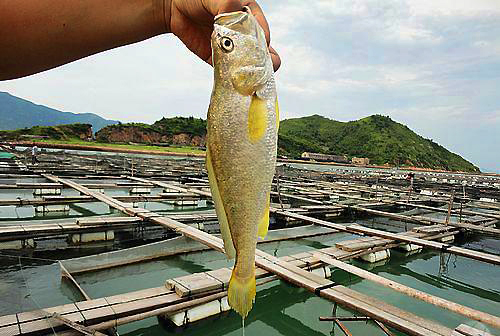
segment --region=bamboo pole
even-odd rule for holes
[[[474,320],[485,323],[497,328],[500,328],[500,318],[496,316],[467,307],[438,297],[426,293],[398,283],[357,267],[329,257],[323,254],[315,253],[313,255],[320,260],[328,264],[381,285],[405,294],[409,296],[434,305],[448,310]]]
[[[101,332],[89,327],[80,324],[70,320],[64,317],[57,313],[53,313],[53,314],[47,316],[56,319],[78,332],[85,335],[90,336],[106,336],[106,334],[101,333]]]
[[[337,316],[332,316],[330,317],[319,317],[319,321],[332,321],[336,320],[345,321],[366,321],[373,320],[372,318],[364,316],[347,316],[343,317]]]
[[[90,326],[90,328],[97,330],[104,330],[115,326],[129,323],[156,316],[158,315],[171,313],[202,304],[208,302],[220,299],[226,296],[228,292],[222,292],[192,300],[148,311],[134,315],[124,317],[104,322]]]
[[[61,276],[66,278],[71,282],[84,298],[87,301],[92,300],[90,296],[88,295],[74,278],[71,274],[65,267],[61,261],[58,261],[59,265],[61,269]]]

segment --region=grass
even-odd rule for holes
[[[143,150],[147,151],[168,152],[182,153],[197,154],[202,154],[206,151],[200,149],[188,146],[174,147],[168,147],[148,145],[141,145],[119,144],[106,143],[96,142],[90,142],[77,139],[65,140],[41,139],[37,139],[36,142],[41,142],[53,144],[69,144],[87,146],[101,147],[121,149]]]

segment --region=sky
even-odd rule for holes
[[[354,120],[374,114],[386,115],[476,164],[484,171],[500,171],[500,0],[402,0],[398,1],[340,0],[288,1],[260,0],[271,28],[272,44],[282,58],[282,66],[276,75],[281,118],[285,119],[317,114],[340,121]],[[171,33],[95,55],[45,72],[20,79],[0,82],[0,90],[56,109],[78,113],[92,112],[109,119],[152,123],[164,116],[192,116],[205,118],[212,86],[212,68],[191,54]]]

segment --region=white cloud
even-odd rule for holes
[[[423,42],[435,44],[442,41],[442,36],[436,36],[431,30],[405,24],[399,23],[395,23],[389,27],[386,31],[387,35],[387,39],[396,39],[403,42]]]
[[[24,78],[0,82],[0,89],[29,100],[61,110],[80,113],[85,112],[93,112],[109,119],[118,119],[124,121],[138,121],[153,122],[163,116],[184,115],[205,116],[209,100],[213,80],[211,67],[195,57],[173,36],[162,36],[145,41],[99,54],[41,73]]]
[[[420,0],[414,1],[412,0],[405,1],[414,15],[431,16],[470,16],[493,15],[500,15],[500,2],[496,0]]]
[[[497,38],[496,40],[492,41],[482,40],[474,41],[471,45],[479,51],[482,55],[487,56],[500,56],[500,39]]]
[[[488,153],[480,153],[481,144],[494,142],[500,120],[500,105],[497,94],[500,48],[500,0],[486,0],[315,0],[311,1],[295,0],[286,1],[260,0],[272,29],[272,45],[280,52],[283,62],[277,78],[282,118],[316,113],[342,120],[349,120],[377,113],[386,114],[405,123],[423,135],[465,152],[461,153],[491,163]],[[205,116],[212,86],[212,69],[194,56],[174,36],[161,36],[150,40],[97,55],[36,75],[13,81],[0,82],[0,89],[51,107],[74,112],[94,112],[108,118],[152,122],[164,116],[183,115]],[[482,131],[474,133],[480,126]]]

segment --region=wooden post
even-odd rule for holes
[[[279,176],[277,173],[276,178],[276,182],[277,182],[276,184],[278,196],[278,200],[280,204],[281,210],[283,210],[284,209],[281,197],[280,187]]]
[[[459,220],[460,224],[462,222],[462,218],[463,204],[463,200],[460,200],[460,209],[459,216]]]
[[[408,204],[411,198],[411,195],[413,190],[413,186],[414,178],[412,175],[410,178],[410,183],[408,195],[407,202]]]
[[[451,210],[452,210],[455,193],[455,190],[453,190],[451,194],[448,206],[448,210],[446,219],[444,224],[447,225],[449,224],[449,220],[451,215]]]
[[[71,274],[72,273],[68,272],[64,265],[63,265],[61,261],[58,261],[59,265],[61,269],[61,276],[68,279],[75,287],[79,292],[85,299],[86,301],[91,300],[90,296],[88,295],[78,283]]]

